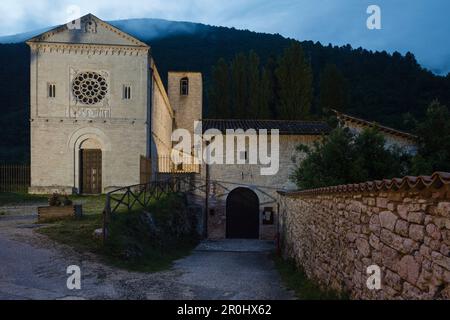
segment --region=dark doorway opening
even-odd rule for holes
[[[99,149],[80,149],[80,181],[81,193],[86,194],[100,194],[102,191],[102,151]]]
[[[227,197],[226,206],[226,237],[228,238],[259,239],[259,201],[255,192],[247,188],[240,187],[231,191]]]

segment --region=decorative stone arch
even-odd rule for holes
[[[107,160],[107,151],[111,151],[111,144],[109,138],[105,135],[103,131],[98,128],[92,127],[84,127],[74,131],[70,136],[68,140],[67,145],[68,151],[72,153],[73,183],[74,188],[79,192],[80,188],[80,150],[84,148],[87,149],[96,147],[102,151],[102,170],[103,174],[107,173],[105,170],[105,164]]]

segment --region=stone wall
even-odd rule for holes
[[[120,187],[140,183],[140,156],[149,156],[147,148],[151,143],[152,158],[162,155],[169,155],[172,146],[171,137],[174,115],[167,95],[147,45],[123,33],[95,17],[89,15],[81,19],[82,28],[78,31],[61,28],[42,35],[28,42],[31,48],[30,73],[31,184],[30,193],[50,193],[57,190],[69,193],[80,191],[80,150],[85,140],[96,141],[96,149],[102,150],[102,193]],[[74,79],[81,73],[88,71],[102,75],[107,84],[106,95],[95,104],[85,104],[75,94],[73,88]],[[51,98],[48,93],[48,85],[55,85],[56,95]],[[124,87],[130,87],[131,97],[125,100]],[[149,135],[148,110],[151,110],[151,138]],[[86,24],[95,29],[95,32],[85,32]]]
[[[299,144],[310,145],[315,141],[322,137],[318,135],[279,135],[279,171],[274,175],[261,175],[260,171],[262,167],[268,167],[267,165],[255,164],[213,164],[206,166],[202,166],[201,178],[204,182],[206,178],[206,170],[208,167],[210,181],[212,181],[210,189],[208,220],[208,238],[213,239],[221,239],[226,237],[226,205],[228,194],[236,188],[241,187],[250,188],[258,196],[260,208],[260,224],[259,228],[260,232],[259,239],[272,240],[276,238],[278,217],[276,213],[277,211],[277,189],[292,189],[296,187],[289,179],[295,168],[295,164],[292,160],[292,156],[296,156],[301,160],[305,153],[297,153],[296,148]],[[262,214],[263,210],[268,207],[272,208],[274,213],[274,219],[273,224],[263,224]],[[239,156],[235,147],[234,153],[235,159]]]
[[[96,34],[80,34],[80,38],[71,38],[69,31],[58,32],[50,36],[49,40],[28,42],[31,48],[30,75],[31,184],[30,193],[48,193],[54,190],[63,190],[69,193],[79,191],[79,151],[84,140],[89,139],[95,140],[102,152],[102,191],[106,192],[114,188],[139,183],[139,157],[146,154],[147,128],[149,49],[146,45],[138,46],[133,42],[124,45],[126,40],[119,34],[109,29],[107,25],[97,20],[98,24]],[[95,72],[102,75],[107,83],[107,93],[103,100],[93,105],[84,105],[73,94],[73,81],[78,74],[86,71]],[[131,99],[123,99],[123,85],[131,86]],[[56,85],[56,97],[48,97],[48,84]],[[99,41],[91,44],[92,36]],[[115,46],[118,41],[121,45]]]
[[[158,156],[166,156],[170,155],[172,147],[171,136],[173,129],[173,124],[174,114],[166,92],[155,64],[154,61],[152,65],[153,73],[153,88],[151,116],[152,126],[151,124],[152,136],[152,159],[157,159]],[[156,167],[156,162],[153,163]]]
[[[174,71],[168,73],[168,91],[167,91],[170,102],[175,114],[176,127],[186,129],[193,135],[194,130],[194,122],[199,121],[202,117],[203,86],[202,81],[202,74],[198,72],[172,72]],[[188,95],[180,95],[180,80],[187,77],[188,81]]]
[[[397,180],[327,188],[300,192],[280,193],[280,221],[281,241],[285,257],[294,258],[297,264],[302,267],[309,276],[325,287],[330,287],[341,292],[349,293],[352,299],[450,299],[450,173],[441,173],[428,177]],[[378,265],[381,270],[381,290],[368,290],[366,283],[368,276],[366,268],[371,265]]]

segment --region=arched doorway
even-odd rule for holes
[[[81,193],[86,194],[98,194],[102,192],[102,152],[99,144],[96,140],[89,138],[82,142],[80,146],[80,154],[79,163],[80,173],[79,175],[80,179],[80,183]]]
[[[247,188],[240,187],[231,191],[228,195],[226,203],[226,238],[232,238],[255,239],[259,238],[259,201],[255,192]]]

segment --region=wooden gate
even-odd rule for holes
[[[81,149],[80,152],[80,180],[81,192],[85,194],[98,194],[102,192],[102,153],[100,149]]]
[[[141,155],[140,158],[140,184],[145,184],[150,182],[151,178],[151,159]]]

